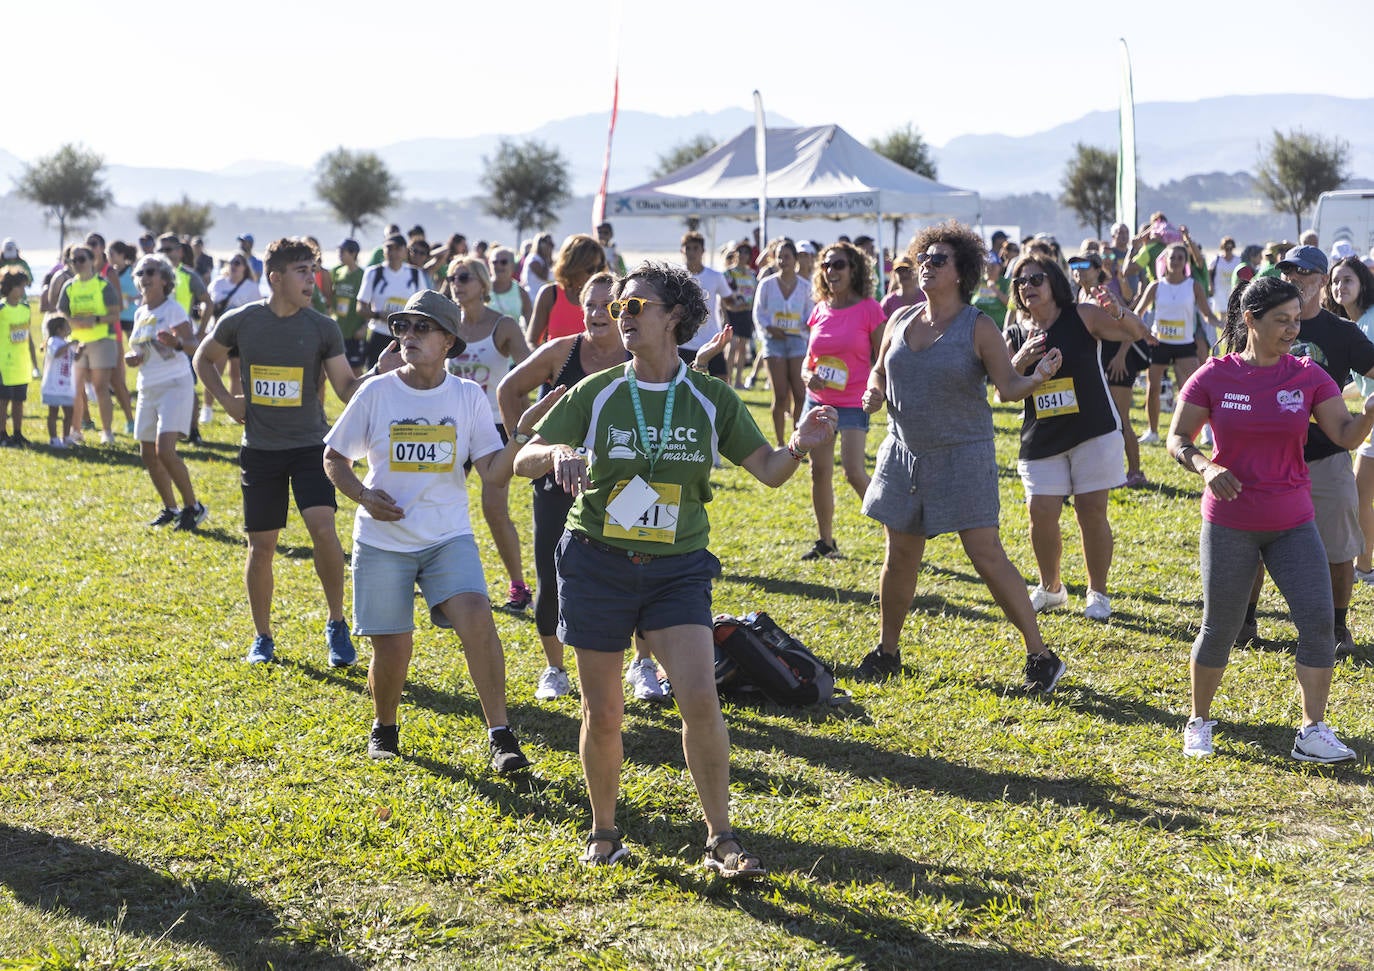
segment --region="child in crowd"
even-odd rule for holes
[[[51,448],[60,449],[70,448],[71,440],[75,389],[73,381],[73,359],[79,351],[80,344],[69,340],[71,329],[66,317],[55,316],[48,319],[46,326],[47,338],[44,367],[41,388],[41,402],[48,406],[47,425]],[[60,408],[63,421],[61,438],[57,432],[57,419]]]
[[[30,336],[31,310],[24,296],[29,279],[22,269],[5,270],[0,277],[0,344],[0,446],[20,448],[28,444],[22,432],[23,413],[32,367],[37,365]],[[7,420],[12,420],[13,434],[7,434]]]

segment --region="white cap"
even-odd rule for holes
[[[1343,239],[1335,242],[1329,254],[1330,261],[1333,263],[1344,258],[1357,256],[1357,250],[1351,241]]]
[[[15,239],[6,237],[0,247],[0,254],[7,259],[13,259],[18,257],[19,253],[19,249]]]

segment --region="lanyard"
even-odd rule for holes
[[[669,382],[664,410],[662,430],[655,447],[649,445],[648,427],[644,416],[636,378],[632,363],[627,366],[627,377],[630,395],[640,437],[644,441],[649,460],[649,475],[652,480],[654,466],[661,455],[672,432],[671,420],[674,407],[676,385],[686,367],[681,364]]]

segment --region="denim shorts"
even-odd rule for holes
[[[448,628],[452,626],[438,608],[445,601],[458,594],[477,593],[487,596],[487,585],[473,534],[464,534],[423,550],[411,552],[384,550],[355,541],[352,556],[354,633],[361,635],[397,634],[414,630],[414,592],[417,582],[430,610],[430,621],[437,627]]]
[[[780,337],[768,336],[764,331],[763,346],[763,357],[768,358],[779,358],[786,359],[805,358],[808,341],[806,335],[792,334],[785,334]]]
[[[626,651],[635,632],[652,631],[685,624],[712,627],[711,589],[713,580],[721,574],[721,563],[707,549],[659,557],[636,565],[627,555],[595,548],[565,531],[555,552],[558,580],[559,611],[557,637],[574,648],[612,653]]]
[[[837,417],[836,433],[851,430],[868,431],[870,426],[870,415],[860,407],[836,407]],[[812,409],[821,407],[821,403],[807,396],[802,413],[802,419]]]

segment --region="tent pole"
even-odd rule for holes
[[[709,234],[707,255],[708,259],[705,265],[713,267],[716,253],[716,241],[717,217],[711,216],[709,222]]]
[[[883,215],[879,210],[876,214],[876,228],[874,238],[876,242],[877,257],[876,262],[876,275],[879,298],[886,293],[886,283],[884,269],[882,238],[882,225]],[[894,258],[896,256],[894,247]]]

